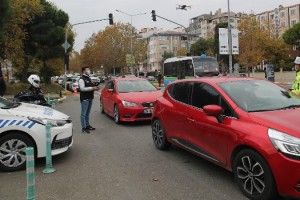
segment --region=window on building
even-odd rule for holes
[[[261,21],[265,21],[265,16],[261,16],[260,20],[261,18]]]
[[[285,22],[281,22],[281,27],[285,27]]]
[[[274,15],[273,14],[269,16],[271,17],[269,18],[274,19]]]
[[[281,18],[285,17],[285,13],[283,12],[281,12],[280,15]]]
[[[164,49],[165,50],[169,49],[169,46],[168,45],[160,44],[160,49]]]
[[[234,19],[230,19],[230,22],[234,22]]]
[[[292,10],[290,10],[290,15],[295,15],[296,14],[296,10],[294,9]]]
[[[297,20],[291,20],[291,26],[295,25],[297,22]]]

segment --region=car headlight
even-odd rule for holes
[[[271,129],[269,127],[268,132],[269,137],[276,149],[280,150],[283,153],[289,155],[300,157],[300,139],[287,134],[273,129]]]
[[[56,120],[48,119],[44,119],[33,117],[28,117],[28,119],[42,125],[44,125],[48,124],[52,126],[53,127],[58,127],[63,126],[68,123],[67,122],[66,120]]]
[[[123,106],[126,107],[137,107],[139,106],[135,103],[134,102],[122,101]]]

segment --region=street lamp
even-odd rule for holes
[[[144,15],[148,13],[141,13],[133,14],[129,14],[120,10],[115,9],[117,10],[116,11],[126,15],[129,16],[130,16],[130,23],[132,27],[132,31],[131,34],[132,34],[130,38],[130,47],[131,59],[132,61],[133,51],[133,47],[132,40],[133,34],[133,30],[132,17],[140,15]]]
[[[228,49],[229,53],[228,51],[229,59],[229,72],[231,76],[233,72],[232,67],[232,36],[231,31],[230,16],[230,5],[229,0],[227,0],[228,8]]]

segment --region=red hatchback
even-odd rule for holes
[[[300,198],[300,98],[292,94],[287,90],[269,81],[249,78],[221,77],[204,78],[180,80],[172,83],[167,86],[162,97],[158,98],[155,105],[152,121],[152,135],[155,146],[161,150],[168,149],[172,144],[185,149],[233,172],[236,181],[242,191],[248,198],[258,200],[274,199],[278,195]]]
[[[161,96],[162,96],[162,92],[145,79],[139,78],[118,78],[107,82],[106,86],[102,91],[100,97],[100,109],[102,113],[106,113],[114,118],[115,122],[119,123],[123,121],[129,122],[147,120],[151,120],[153,107],[156,99]]]

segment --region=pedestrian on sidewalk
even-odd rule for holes
[[[6,86],[3,76],[1,68],[0,69],[0,95],[2,98],[6,90]]]
[[[98,91],[100,89],[96,86],[94,86],[89,75],[90,75],[90,71],[89,67],[83,67],[82,70],[82,75],[80,79],[79,80],[80,96],[81,108],[81,115],[80,117],[82,129],[82,133],[90,133],[90,130],[95,130],[95,128],[90,125],[89,118],[90,113],[94,96],[94,91]]]

